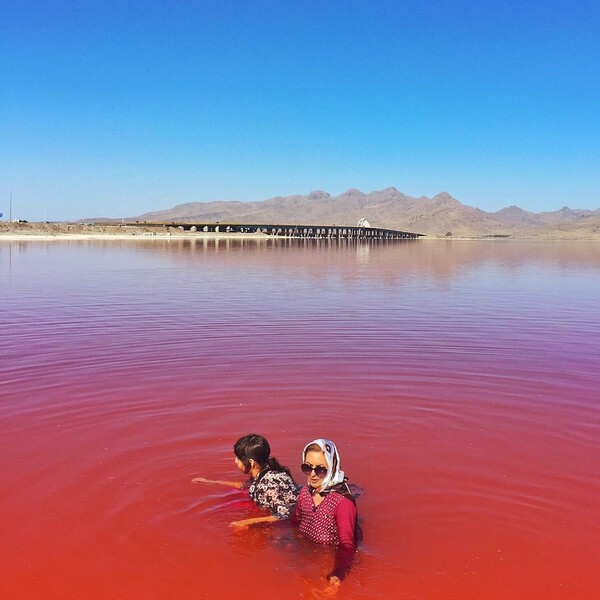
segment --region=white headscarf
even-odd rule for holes
[[[319,446],[325,455],[326,461],[329,468],[327,474],[324,478],[321,487],[321,492],[322,492],[340,483],[344,482],[345,478],[344,472],[340,469],[340,458],[335,444],[329,440],[320,438],[311,442],[304,447],[302,458],[304,463],[306,460],[307,449],[310,445],[315,444]]]

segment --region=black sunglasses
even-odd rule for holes
[[[328,473],[328,469],[324,466],[320,465],[316,466],[313,466],[308,463],[302,463],[301,468],[302,472],[307,475],[310,475],[313,469],[318,478],[322,478]]]

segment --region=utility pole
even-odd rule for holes
[[[10,188],[10,192],[9,209],[9,222],[12,222],[12,188]]]

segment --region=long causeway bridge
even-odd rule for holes
[[[260,233],[276,237],[314,239],[380,240],[387,240],[416,239],[424,234],[366,226],[308,225],[262,224],[215,223],[134,222],[128,222],[127,226],[152,227],[192,232],[229,233],[253,234]]]

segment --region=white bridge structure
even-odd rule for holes
[[[133,222],[125,223],[129,226],[134,226],[160,228],[167,231],[175,229],[192,233],[259,233],[276,237],[314,239],[381,240],[416,239],[423,235],[418,233],[371,227],[367,219],[361,219],[356,227],[332,225],[270,224],[242,223],[228,223],[218,222],[214,223],[198,222]]]

